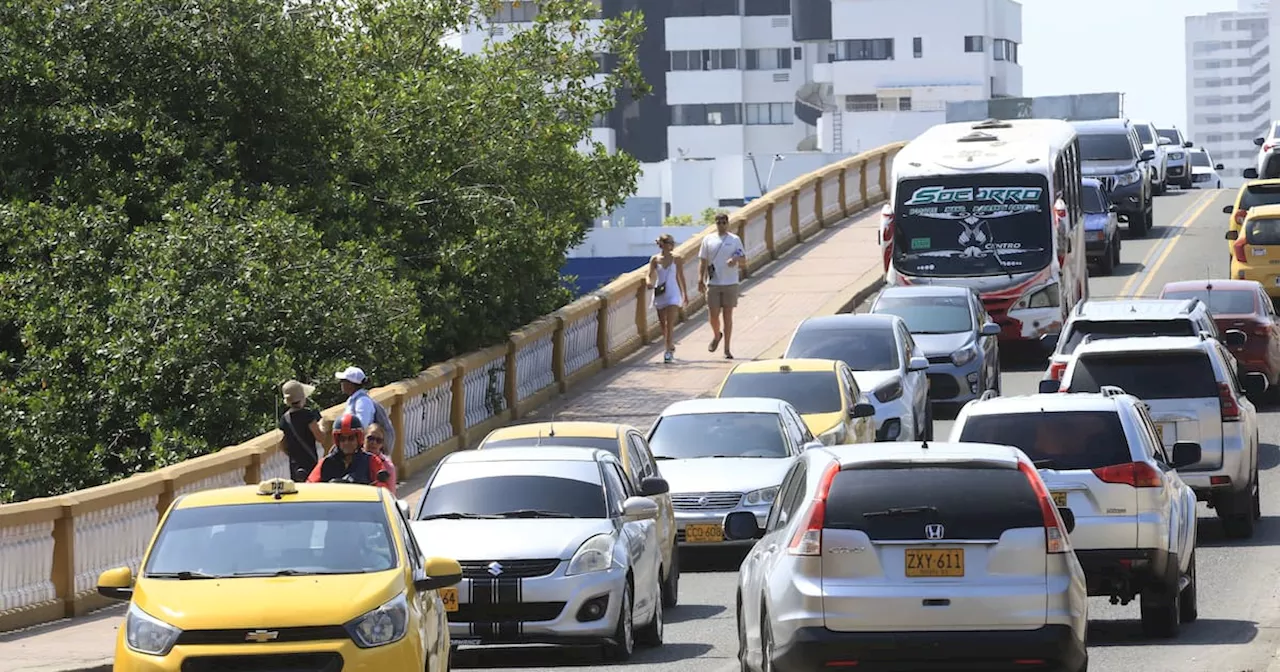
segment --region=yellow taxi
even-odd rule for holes
[[[1256,206],[1280,204],[1280,179],[1249,180],[1238,191],[1234,204],[1223,208],[1223,213],[1231,215],[1228,225],[1228,231],[1240,232],[1248,212]],[[1228,237],[1229,254],[1234,258],[1234,250],[1233,243],[1235,239]]]
[[[115,672],[212,672],[236,669],[299,669],[358,671],[409,670],[446,671],[451,663],[446,600],[456,605],[456,588],[463,571],[455,560],[423,556],[396,501],[385,489],[351,484],[300,484],[277,478],[257,485],[216,489],[179,496],[166,511],[135,575],[128,566],[109,570],[99,576],[97,591],[108,598],[129,601],[123,627],[119,628],[114,660]]]
[[[492,430],[476,448],[551,446],[596,448],[610,452],[620,461],[636,492],[640,492],[642,482],[648,478],[663,478],[645,437],[634,427],[622,424],[587,421],[568,421],[519,424]],[[680,571],[676,539],[676,521],[669,492],[649,497],[658,505],[659,510],[656,524],[662,560],[662,596],[664,608],[676,607],[678,600],[678,586]]]
[[[735,366],[726,377],[716,392],[716,397],[757,397],[781,399],[791,404],[800,414],[809,431],[825,445],[835,445],[875,442],[874,406],[862,402],[863,396],[849,367],[842,361],[823,359],[795,358],[743,362]]]
[[[1234,279],[1252,280],[1261,283],[1271,298],[1280,298],[1280,205],[1262,205],[1249,209],[1241,230],[1228,230],[1226,237],[1233,249],[1229,276]]]

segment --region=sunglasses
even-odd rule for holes
[[[366,439],[367,442],[372,443],[384,443],[384,438],[380,436],[368,436]]]

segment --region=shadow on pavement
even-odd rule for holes
[[[728,610],[724,605],[711,605],[695,604],[693,605],[680,605],[664,613],[665,623],[667,625],[712,618]]]
[[[1143,634],[1140,620],[1135,619],[1100,621],[1093,621],[1089,623],[1088,640],[1089,648],[1120,646],[1173,645],[1190,646],[1233,644],[1244,644],[1253,641],[1258,633],[1255,622],[1227,619],[1212,619],[1202,618],[1193,623],[1184,624],[1178,637],[1169,639],[1153,639]]]
[[[1280,447],[1272,443],[1260,443],[1258,451],[1258,468],[1261,470],[1268,470],[1280,466]]]
[[[696,549],[685,546],[680,548],[680,570],[682,574],[712,572],[737,572],[741,564],[750,550],[750,547],[738,548],[718,548]]]
[[[573,647],[499,647],[480,649],[464,649],[458,653],[452,665],[456,669],[497,667],[514,668],[580,667],[610,664],[603,656],[601,648],[594,646]],[[713,648],[710,644],[692,643],[665,643],[661,647],[649,648],[637,645],[629,664],[655,664],[672,663],[695,658],[709,652]]]
[[[1277,524],[1277,516],[1264,515],[1256,524],[1254,535],[1251,539],[1232,539],[1225,536],[1223,528],[1216,515],[1209,517],[1201,516],[1198,524],[1197,547],[1254,547],[1280,545],[1280,524]]]

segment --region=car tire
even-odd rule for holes
[[[1101,259],[1098,268],[1100,276],[1110,276],[1114,271],[1116,254],[1115,256],[1113,249],[1117,243],[1113,239]]]
[[[1181,602],[1178,588],[1180,581],[1176,581],[1171,584],[1149,587],[1143,591],[1140,597],[1140,609],[1141,623],[1144,634],[1149,637],[1169,639],[1175,637],[1179,634],[1181,622]]]
[[[1191,623],[1197,620],[1198,616],[1196,564],[1196,554],[1193,549],[1191,556],[1187,574],[1188,582],[1187,586],[1181,590],[1178,599],[1180,603],[1180,619],[1182,624]]]
[[[1261,509],[1260,490],[1260,481],[1255,467],[1253,478],[1255,484],[1252,499],[1252,513],[1254,521],[1260,521],[1262,517]]]
[[[605,653],[607,658],[615,662],[624,662],[630,659],[634,651],[635,642],[634,623],[634,605],[631,585],[627,585],[624,589],[617,624],[611,642],[605,645]]]
[[[654,600],[654,615],[651,622],[640,628],[636,633],[636,642],[648,647],[657,647],[663,645],[664,631],[664,614],[663,599]],[[659,583],[658,589],[661,594],[663,584]]]
[[[762,609],[760,630],[761,636],[761,650],[762,658],[760,672],[773,672],[773,666],[772,659],[774,651],[774,645],[771,628],[769,624],[767,611]]]
[[[932,441],[934,438],[933,403],[926,402],[924,426],[918,438],[925,441]]]
[[[1118,267],[1121,263],[1122,241],[1122,237],[1117,233],[1114,239],[1113,252],[1114,258],[1113,262],[1115,267]]]
[[[679,547],[674,547],[672,553],[672,565],[674,566],[667,571],[667,575],[662,584],[662,596],[663,606],[668,609],[676,607],[678,603],[678,588],[680,576],[680,562],[679,558],[680,554]]]
[[[1254,536],[1256,519],[1254,515],[1255,507],[1253,501],[1258,488],[1256,476],[1248,491],[1228,495],[1222,499],[1231,502],[1224,507],[1225,501],[1216,503],[1215,508],[1222,523],[1225,535],[1229,538],[1236,539],[1249,539]]]
[[[746,638],[745,627],[742,616],[742,604],[741,597],[739,594],[736,604],[736,617],[738,633],[738,657],[740,668],[740,672],[754,672],[747,661],[747,656],[748,650]]]

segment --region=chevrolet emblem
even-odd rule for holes
[[[277,631],[255,630],[247,633],[245,639],[248,642],[263,643],[276,640],[279,634]]]

